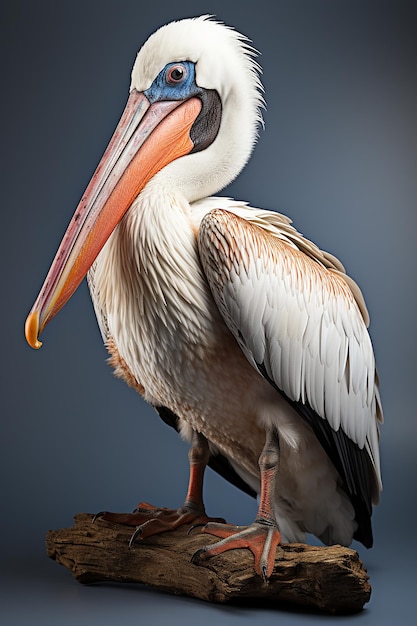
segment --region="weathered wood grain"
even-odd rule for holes
[[[340,546],[316,547],[303,544],[284,544],[277,549],[274,573],[267,584],[253,571],[253,555],[247,550],[233,550],[198,564],[191,563],[191,557],[201,547],[215,542],[216,538],[193,529],[188,535],[189,526],[136,542],[130,549],[128,544],[133,528],[107,522],[99,518],[93,523],[93,515],[82,513],[75,516],[75,524],[72,528],[49,531],[46,540],[48,556],[68,568],[78,582],[85,584],[105,581],[141,583],[169,593],[193,596],[211,602],[264,601],[269,607],[291,605],[333,613],[350,613],[360,611],[369,600],[371,591],[368,576],[356,552]]]

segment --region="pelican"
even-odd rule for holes
[[[171,511],[142,502],[133,513],[104,513],[106,519],[137,527],[131,541],[191,523],[204,525],[202,530],[220,539],[194,554],[195,562],[237,547],[252,550],[255,571],[267,581],[273,570],[277,546],[283,541],[305,541],[305,533],[312,533],[326,544],[350,544],[354,538],[369,548],[372,544],[371,513],[381,491],[378,423],[383,420],[373,348],[368,331],[369,318],[362,293],[338,259],[317,247],[294,228],[289,218],[276,212],[258,209],[216,194],[240,173],[252,152],[262,120],[263,94],[256,52],[244,36],[207,15],[169,23],[153,33],[140,50],[133,67],[130,92],[122,117],[65,233],[53,263],[26,322],[26,339],[33,348],[41,347],[39,335],[87,276],[99,326],[116,374],[128,381],[189,444],[190,479],[183,506]],[[209,465],[246,493],[260,496],[256,520],[248,526],[233,526],[206,514],[202,495],[204,470]]]

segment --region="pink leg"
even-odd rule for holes
[[[212,546],[201,549],[194,554],[193,560],[206,559],[232,549],[241,548],[246,548],[251,550],[255,558],[255,571],[266,581],[271,576],[275,561],[276,549],[281,540],[275,516],[273,501],[275,492],[276,480],[279,463],[279,439],[275,429],[270,429],[267,434],[266,442],[260,457],[259,462],[261,473],[261,490],[259,507],[255,522],[248,526],[235,526],[219,523],[208,523],[202,530],[207,533],[217,536],[222,540]]]
[[[130,546],[138,537],[143,538],[172,530],[186,524],[203,525],[210,521],[225,522],[220,518],[211,518],[206,515],[202,494],[204,474],[210,455],[207,441],[203,435],[195,432],[193,436],[192,445],[189,452],[190,472],[188,490],[183,506],[177,509],[158,508],[142,501],[133,513],[117,513],[107,512],[99,513],[96,517],[112,522],[137,527],[130,541]]]

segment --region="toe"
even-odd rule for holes
[[[278,545],[281,541],[280,533],[276,527],[256,522],[251,525],[246,527],[209,523],[201,531],[211,534],[220,538],[220,540],[214,544],[203,548],[197,551],[192,558],[192,562],[197,562],[200,560],[205,560],[229,550],[246,548],[250,550],[254,557],[254,568],[257,574],[266,582],[272,574],[275,563],[276,550]]]

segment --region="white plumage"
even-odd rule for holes
[[[148,111],[155,111],[162,100],[201,101],[201,114],[192,118],[188,137],[193,146],[155,170],[121,214],[96,259],[89,259],[89,284],[100,328],[120,374],[138,389],[147,401],[177,417],[176,428],[191,442],[196,432],[208,441],[212,458],[219,454],[250,487],[260,492],[259,461],[267,433],[275,432],[279,440],[279,466],[273,497],[278,528],[290,540],[302,541],[307,530],[327,542],[350,543],[354,535],[368,546],[373,542],[370,527],[371,502],[377,503],[381,485],[378,444],[378,422],[382,417],[372,345],[367,331],[368,315],[361,292],[335,257],[321,250],[295,230],[287,217],[225,198],[211,197],[238,174],[250,156],[261,118],[262,94],[254,51],[242,35],[206,17],[172,23],[158,30],[140,50],[132,73],[131,98],[146,96]],[[28,340],[37,347],[32,325],[34,318],[41,329],[62,305],[58,295],[51,296],[51,278],[36,302],[28,324]],[[119,149],[115,142],[113,162],[119,161],[136,130],[134,115]],[[101,186],[93,191],[94,202],[100,200]],[[51,267],[54,284],[65,291]],[[125,184],[115,176],[114,187]],[[111,166],[105,177],[113,177]]]

